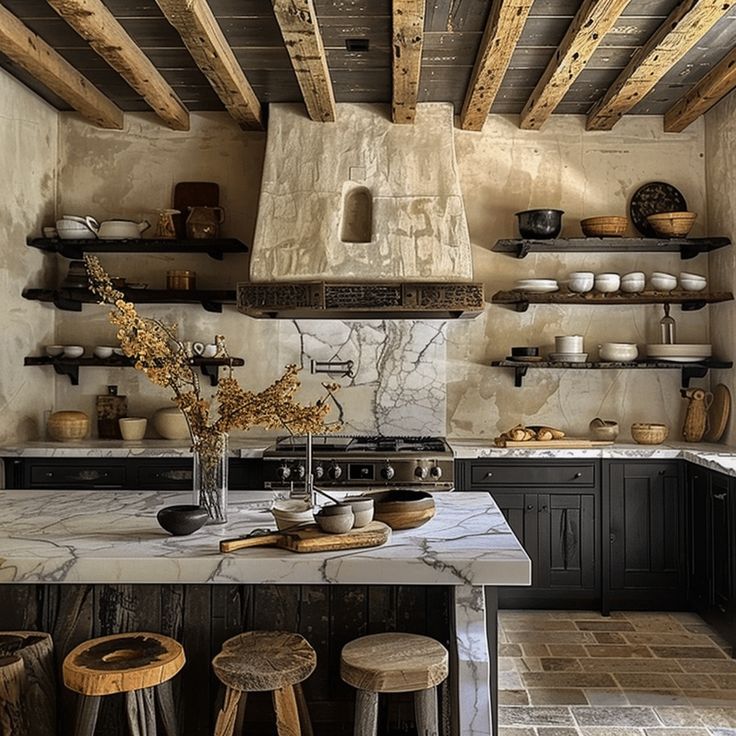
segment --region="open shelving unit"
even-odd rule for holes
[[[682,377],[682,387],[687,388],[693,378],[704,378],[710,369],[727,369],[733,367],[733,362],[714,359],[690,363],[681,363],[665,361],[641,360],[630,362],[590,362],[578,363],[542,361],[538,362],[527,362],[504,360],[491,362],[492,367],[514,369],[515,387],[521,387],[528,370],[546,369],[579,370],[640,370],[644,369],[673,370],[680,370]]]
[[[492,248],[493,251],[508,254],[518,258],[524,258],[531,253],[557,253],[561,252],[586,253],[628,252],[632,253],[651,252],[678,252],[683,260],[692,259],[698,255],[730,245],[732,240],[724,237],[698,238],[618,238],[584,238],[531,239],[499,239]]]
[[[698,292],[686,291],[626,293],[622,292],[607,293],[591,292],[583,293],[563,292],[537,293],[512,290],[496,292],[491,299],[492,303],[508,306],[519,312],[526,312],[531,304],[548,305],[563,305],[567,306],[578,305],[590,306],[605,305],[632,305],[677,304],[682,306],[683,311],[693,311],[701,309],[708,304],[733,300],[734,296],[731,292]]]
[[[79,385],[79,369],[85,367],[102,367],[131,368],[135,366],[132,360],[124,356],[113,355],[112,357],[104,359],[95,357],[70,358],[62,356],[57,357],[43,356],[27,356],[24,360],[24,366],[52,366],[57,374],[67,376],[73,386]],[[219,377],[219,368],[228,366],[236,367],[245,365],[244,359],[235,357],[221,358],[207,358],[195,357],[191,359],[192,365],[199,367],[204,376],[208,377],[212,386],[217,386]]]

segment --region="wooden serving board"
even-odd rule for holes
[[[220,552],[231,552],[250,547],[275,546],[295,552],[300,553],[334,551],[381,546],[391,538],[391,530],[387,525],[378,521],[373,521],[364,527],[342,534],[330,534],[322,532],[316,524],[306,526],[286,533],[280,532],[259,536],[222,540],[220,546]]]
[[[580,438],[563,438],[565,439],[544,441],[536,440],[521,441],[503,440],[499,446],[509,448],[514,448],[521,447],[535,449],[582,449],[613,445],[613,441],[591,440]]]

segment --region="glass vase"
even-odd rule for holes
[[[221,524],[227,522],[228,478],[228,437],[227,433],[223,433],[197,439],[194,444],[193,464],[194,503],[203,507],[207,510],[209,517],[208,524]]]

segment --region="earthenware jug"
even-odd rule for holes
[[[220,224],[224,221],[224,210],[220,207],[193,206],[189,208],[189,214],[186,221],[187,234],[189,238],[196,239],[214,239],[219,237]]]
[[[714,396],[709,392],[704,391],[703,389],[696,388],[694,389],[681,389],[681,393],[683,397],[688,399],[688,403],[683,428],[683,436],[686,441],[691,442],[697,442],[701,441],[708,427],[708,412]]]

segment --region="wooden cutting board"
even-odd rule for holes
[[[275,546],[299,553],[334,551],[381,546],[391,538],[391,530],[387,525],[378,521],[373,521],[364,527],[342,534],[330,534],[322,532],[316,524],[307,526],[284,533],[279,532],[255,537],[244,537],[220,541],[220,552],[231,552],[250,547]]]
[[[178,210],[182,213],[173,217],[178,238],[182,239],[186,238],[186,219],[188,215],[188,208],[192,206],[200,206],[215,207],[219,206],[219,184],[211,182],[180,182],[175,185],[173,203],[173,208]]]
[[[537,440],[521,441],[503,440],[500,446],[508,448],[514,448],[521,447],[533,449],[582,449],[613,445],[613,441],[590,440],[582,438],[565,438],[558,440],[541,441]]]
[[[707,442],[716,442],[720,441],[727,427],[731,408],[731,394],[727,387],[723,384],[718,384],[713,391],[713,400],[708,415],[709,423],[709,427],[703,438]]]

